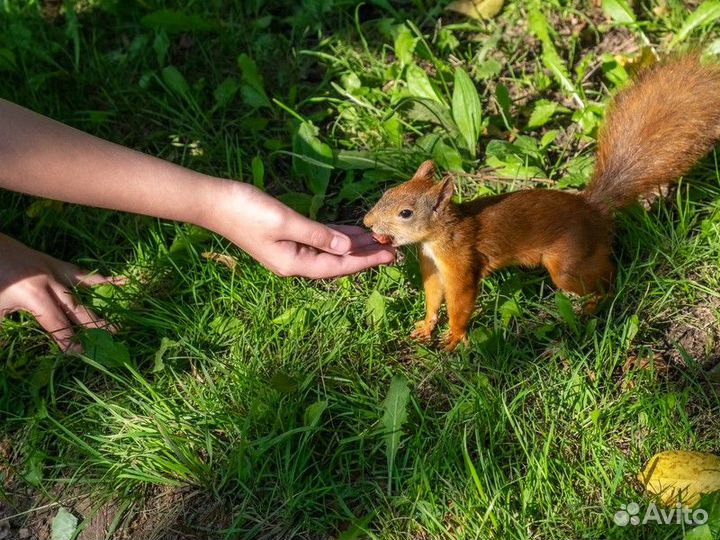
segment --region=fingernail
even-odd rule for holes
[[[351,246],[351,243],[348,237],[338,235],[334,235],[331,241],[330,246],[331,249],[339,253],[344,253],[348,252]]]

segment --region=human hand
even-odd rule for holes
[[[79,345],[73,342],[75,325],[91,328],[106,328],[112,331],[115,328],[88,308],[78,303],[72,293],[71,288],[76,285],[91,286],[106,283],[122,284],[124,278],[110,278],[99,275],[92,275],[76,266],[31,249],[10,237],[0,234],[0,323],[7,314],[19,311],[25,311],[31,313],[43,328],[48,331],[63,351],[80,351]]]
[[[211,213],[206,216],[202,225],[221,234],[232,241],[273,272],[282,276],[299,276],[313,278],[330,278],[354,273],[374,266],[395,262],[395,251],[393,247],[380,245],[372,237],[370,233],[359,227],[335,225],[327,226],[306,218],[278,201],[250,185],[234,182],[228,185],[228,194],[215,204]]]

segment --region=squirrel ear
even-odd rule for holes
[[[435,199],[433,205],[433,211],[437,212],[445,208],[449,203],[454,192],[454,182],[452,176],[447,176],[443,181],[435,185],[432,190]]]
[[[434,176],[435,170],[435,163],[431,160],[425,160],[419,167],[415,173],[412,179],[428,179],[432,180]]]

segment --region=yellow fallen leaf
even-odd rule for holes
[[[238,260],[231,256],[230,255],[222,254],[215,252],[204,252],[200,255],[205,259],[214,261],[227,267],[232,270],[235,270],[238,264]]]
[[[504,0],[455,0],[446,7],[447,10],[453,11],[474,19],[491,18],[497,15],[503,9]]]
[[[615,60],[628,71],[631,75],[633,75],[643,69],[654,65],[658,60],[658,56],[654,49],[649,46],[645,46],[637,54],[631,55],[619,54],[615,55]]]
[[[664,505],[670,507],[680,502],[691,507],[699,502],[701,495],[720,491],[720,457],[712,454],[692,451],[663,451],[652,457],[642,472],[638,475],[638,479],[650,495],[658,496]]]

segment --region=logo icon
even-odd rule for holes
[[[613,518],[616,525],[621,526],[625,526],[629,524],[636,526],[640,524],[640,519],[638,515],[640,510],[639,504],[632,502],[626,505],[622,503],[621,509],[615,513]]]

